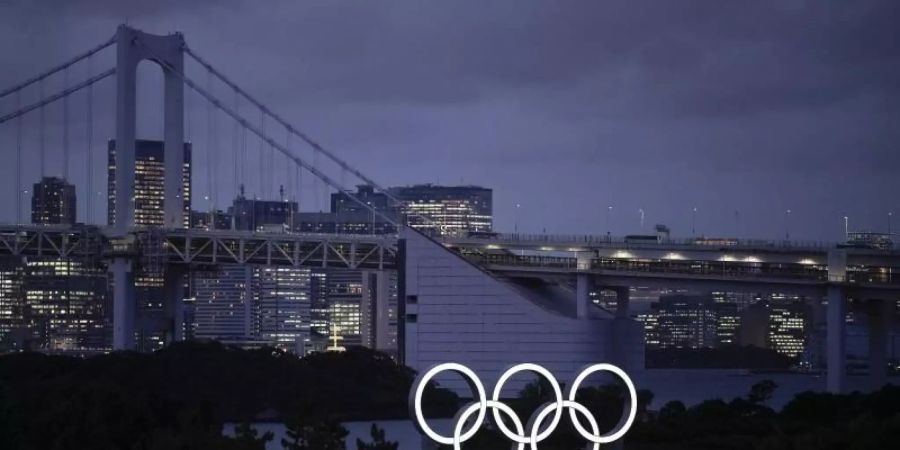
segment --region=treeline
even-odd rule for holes
[[[383,354],[362,348],[351,349],[346,352],[316,354],[303,359],[272,349],[245,351],[213,343],[184,342],[151,354],[121,352],[85,359],[29,353],[0,355],[0,448],[6,450],[99,449],[262,449],[249,431],[236,440],[221,435],[223,422],[274,421],[295,424],[357,420],[406,418],[407,413],[406,399],[415,374]],[[452,415],[456,408],[457,397],[449,391],[430,389],[427,405],[433,414]]]
[[[318,354],[302,359],[272,349],[244,351],[213,343],[181,343],[150,355],[125,352],[85,359],[24,353],[0,356],[0,450],[65,450],[69,449],[158,450],[262,450],[271,436],[260,435],[245,423],[263,421],[286,423],[288,434],[278,445],[290,450],[350,448],[388,450],[397,448],[381,430],[373,429],[369,442],[344,442],[347,434],[340,426],[341,421],[407,418],[407,397],[415,374],[381,353],[357,348],[343,353]],[[743,397],[727,400],[711,400],[689,407],[677,402],[654,406],[652,393],[640,390],[637,420],[625,439],[627,450],[736,450],[893,449],[900,440],[900,387],[889,386],[870,394],[836,395],[812,392],[800,394],[778,412],[767,405],[777,387],[773,382],[761,382]],[[578,401],[592,411],[604,432],[616,427],[626,394],[620,386],[608,385],[579,389]],[[547,382],[533,382],[509,403],[525,424],[535,410],[554,398]],[[543,450],[583,449],[586,441],[574,430],[566,414],[550,438],[538,446]],[[458,397],[448,391],[432,388],[426,392],[427,417],[452,417],[460,406]],[[510,442],[486,423],[476,437],[463,446],[466,450],[510,448]],[[234,438],[222,436],[223,422],[241,423]]]
[[[711,400],[689,407],[680,402],[670,402],[656,409],[651,408],[653,396],[649,391],[639,391],[637,420],[625,438],[624,448],[629,450],[896,450],[900,437],[900,386],[888,386],[870,394],[839,395],[810,392],[799,394],[779,412],[766,405],[778,385],[770,381],[763,381],[753,386],[746,396],[729,400]],[[626,395],[622,387],[605,386],[598,388],[583,388],[576,399],[591,411],[598,420],[602,433],[608,433],[616,427]],[[526,387],[512,406],[524,423],[538,407],[553,400],[552,390],[545,383],[537,382]],[[555,431],[538,447],[543,450],[571,450],[585,448],[586,440],[575,431],[566,414]],[[463,448],[485,450],[509,447],[509,440],[496,430],[493,425],[487,424]]]

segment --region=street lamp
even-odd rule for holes
[[[518,234],[518,231],[519,209],[521,208],[521,204],[520,203],[516,203],[515,207],[516,207],[515,215],[514,232]]]
[[[790,234],[789,230],[790,224],[790,219],[791,209],[787,209],[785,213],[785,222],[786,236],[786,240],[790,240]]]
[[[699,208],[695,207],[692,210],[692,223],[691,232],[692,236],[696,234],[695,230],[696,218],[696,214]]]
[[[844,216],[845,234],[845,241],[848,240],[849,240],[849,220],[848,216]]]
[[[613,206],[609,205],[607,211],[607,235],[610,236],[611,234],[611,216],[613,208]]]

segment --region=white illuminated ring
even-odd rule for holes
[[[595,444],[600,444],[613,442],[621,438],[631,427],[636,416],[637,408],[637,397],[636,390],[632,381],[628,375],[620,368],[611,364],[602,363],[589,366],[583,369],[572,384],[569,393],[568,400],[574,402],[579,387],[586,377],[596,372],[605,371],[613,373],[623,380],[627,387],[631,401],[627,419],[620,429],[614,433],[604,436],[600,436],[588,432],[580,423],[574,409],[570,409],[570,416],[574,426],[581,435]]]
[[[468,407],[464,408],[460,414],[455,419],[456,423],[453,440],[454,450],[461,450],[461,445],[466,439],[459,435],[464,424],[476,409],[480,409],[481,404],[473,402]],[[501,411],[511,418],[520,436],[524,434],[524,429],[520,420],[512,409],[507,405],[501,402],[493,400],[489,400],[485,403],[487,407],[493,408],[495,417],[497,417],[497,411]],[[525,443],[521,442],[517,443],[517,450],[524,450]],[[503,422],[497,418],[497,424]],[[481,409],[481,413],[485,410]],[[531,447],[534,448],[534,443]]]
[[[592,449],[598,450],[600,444],[611,443],[623,437],[633,424],[637,410],[637,394],[633,382],[624,371],[613,365],[604,363],[587,366],[578,375],[570,387],[568,399],[564,399],[558,382],[548,370],[538,364],[526,363],[515,365],[502,374],[494,388],[492,398],[486,399],[484,387],[474,372],[459,363],[444,363],[430,368],[416,379],[410,392],[409,402],[411,413],[416,419],[416,425],[421,432],[435,442],[453,446],[454,450],[461,450],[461,444],[472,438],[483,423],[488,408],[492,408],[494,421],[498,429],[508,438],[514,441],[518,450],[524,450],[525,444],[529,444],[531,450],[538,450],[538,443],[546,439],[558,426],[564,408],[570,408],[570,417],[578,433],[593,444]],[[425,420],[421,405],[424,390],[430,380],[439,373],[447,370],[454,371],[464,376],[473,392],[477,394],[479,400],[464,407],[457,413],[452,437],[442,436],[430,428]],[[609,371],[622,379],[628,388],[630,400],[627,417],[624,422],[620,419],[619,431],[606,435],[600,435],[598,423],[589,410],[575,400],[580,385],[591,373]],[[510,377],[521,371],[532,371],[546,378],[553,388],[556,401],[547,403],[533,413],[528,423],[527,434],[519,418],[511,408],[499,400],[503,386]],[[501,412],[512,419],[516,432],[511,431],[502,420]],[[477,410],[478,415],[471,427],[463,433],[464,425]],[[550,425],[541,432],[541,425],[551,412],[555,413]],[[579,420],[578,414],[587,417],[591,431],[586,430]]]
[[[555,406],[555,414],[550,425],[544,431],[536,436],[537,442],[545,440],[558,425],[563,413],[563,396],[562,391],[557,381],[551,372],[545,368],[539,365],[531,363],[524,363],[513,366],[501,375],[496,384],[491,399],[497,403],[500,399],[502,388],[509,378],[519,372],[526,371],[534,372],[540,375],[550,382],[555,396],[556,401],[551,404]],[[533,435],[530,440],[522,430],[517,434],[509,430],[501,419],[499,413],[499,409],[493,409],[493,414],[494,420],[499,430],[508,438],[520,444],[528,443],[535,444]]]
[[[537,444],[539,441],[537,437],[538,430],[545,417],[558,406],[552,403],[546,403],[544,407],[537,410],[533,415],[528,426],[531,431],[531,439],[530,446],[532,450],[538,450]],[[569,400],[565,400],[561,402],[563,407],[571,408],[570,414],[577,412],[587,417],[593,431],[592,436],[600,436],[599,426],[592,414],[586,407],[579,403]],[[593,442],[592,450],[599,450],[599,443]]]
[[[420,431],[436,442],[446,445],[456,445],[471,438],[481,426],[484,420],[488,406],[484,387],[476,374],[469,368],[461,364],[449,362],[433,366],[415,380],[411,394],[410,405]],[[479,413],[471,429],[462,434],[459,438],[442,436],[429,427],[424,417],[421,406],[424,390],[430,380],[439,373],[447,370],[456,372],[464,376],[467,380],[469,385],[477,395],[478,401],[474,404],[479,406]]]

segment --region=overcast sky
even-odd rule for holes
[[[696,234],[772,238],[839,239],[847,214],[851,229],[887,229],[889,211],[900,212],[900,2],[749,1],[745,2],[467,1],[437,2],[411,1],[40,1],[0,0],[0,87],[5,88],[109,38],[123,21],[151,33],[183,32],[189,46],[277,112],[385,186],[416,183],[477,184],[493,188],[497,229],[536,232],[626,234],[640,231],[640,209],[645,210],[645,230],[657,223],[667,223],[676,235],[689,236],[696,207]],[[243,180],[250,194],[275,196],[278,184],[297,185],[282,159],[273,159],[275,175],[259,180],[268,163],[257,139],[247,136],[244,176],[234,177],[234,149],[242,147],[225,115],[211,111],[198,96],[188,98],[189,138],[195,144],[194,207],[208,210],[212,201],[223,208]],[[93,164],[96,221],[105,216],[105,140],[113,134],[112,78],[95,87]],[[69,101],[70,178],[79,186],[80,219],[86,219],[86,99],[82,92]],[[151,63],[141,65],[140,133],[143,138],[161,137],[162,75]],[[16,124],[0,124],[0,143],[6,163],[0,169],[2,221],[15,219]],[[44,130],[48,174],[62,174],[63,107],[57,104],[46,108]],[[39,178],[40,116],[35,111],[24,118],[22,184],[27,185]],[[301,208],[326,209],[324,188],[301,174]],[[114,65],[113,51],[92,59],[93,73]],[[196,64],[188,64],[188,76],[207,87],[208,77]],[[69,70],[70,81],[84,79],[89,68],[84,63]],[[60,75],[43,86],[48,95],[66,85]],[[211,88],[227,104],[235,98],[221,84]],[[0,99],[0,112],[15,110],[16,96]],[[37,86],[21,96],[23,105],[41,96]],[[243,102],[239,110],[257,123],[260,116]],[[331,170],[335,179],[351,185],[353,177]],[[267,129],[282,140],[285,133],[268,122]]]

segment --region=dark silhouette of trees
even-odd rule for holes
[[[754,369],[783,370],[791,368],[795,364],[795,360],[774,350],[752,346],[728,345],[718,348],[682,349],[648,349],[645,354],[646,368],[695,368],[718,369]]]
[[[367,443],[358,438],[357,437],[356,444],[357,450],[398,450],[399,444],[398,442],[386,441],[385,436],[385,431],[373,423],[370,430],[370,435],[372,439],[372,443]]]
[[[282,438],[282,445],[285,450],[345,450],[345,441],[348,431],[336,421],[328,419],[319,419],[307,417],[296,420],[289,424],[286,431],[287,438]]]
[[[265,438],[240,431],[235,438],[221,437],[224,422],[240,423],[258,421],[263,415],[266,421],[289,421],[293,417],[327,418],[336,422],[355,420],[400,419],[407,417],[407,397],[414,375],[413,371],[397,364],[387,356],[371,350],[352,348],[345,352],[320,354],[302,359],[270,348],[250,351],[240,350],[216,343],[183,342],[151,354],[120,352],[84,359],[28,353],[0,355],[0,450],[80,449],[85,448],[139,450],[162,448],[186,450],[206,448],[260,450],[260,440]],[[457,398],[453,393],[431,386],[425,392],[429,415],[448,417],[456,411]]]

